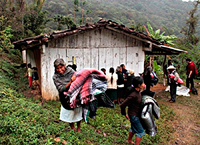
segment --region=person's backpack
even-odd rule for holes
[[[157,84],[159,80],[155,72],[153,70],[151,74],[152,75],[153,75],[151,80],[154,85],[156,85]]]
[[[198,90],[197,92],[196,88],[192,87],[194,88],[191,89],[193,94],[196,95],[198,95]]]
[[[39,78],[37,71],[37,69],[38,68],[34,67],[31,69],[35,71],[32,73],[32,76],[33,80],[38,80]]]

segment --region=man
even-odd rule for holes
[[[191,83],[191,89],[194,88],[194,83],[193,79],[197,77],[195,76],[199,74],[198,73],[195,63],[194,65],[194,61],[193,63],[190,58],[187,58],[186,61],[188,64],[186,68],[186,73],[187,77],[186,82],[186,87],[189,88],[189,84]]]

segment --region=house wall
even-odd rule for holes
[[[26,50],[26,54],[27,58],[26,56],[26,62],[24,63],[28,63],[26,64],[31,63],[32,68],[33,67],[36,67],[36,63],[33,50],[29,49]]]
[[[94,68],[99,70],[104,67],[108,73],[110,66],[115,68],[121,64],[125,64],[127,70],[134,69],[136,75],[143,72],[145,54],[142,48],[142,42],[135,39],[114,31],[106,29],[96,29],[98,30],[93,30],[83,33],[79,33],[75,35],[72,35],[57,39],[50,40],[48,46],[45,50],[45,53],[41,54],[41,79],[42,94],[44,98],[49,99],[55,99],[55,96],[58,96],[58,93],[52,79],[54,73],[54,69],[53,64],[54,60],[58,58],[62,58],[69,64],[75,63],[77,66],[77,70],[84,68]]]

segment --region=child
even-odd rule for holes
[[[141,107],[142,97],[140,91],[145,87],[143,79],[141,77],[137,76],[138,77],[134,77],[133,82],[134,89],[133,90],[123,103],[120,105],[121,109],[121,113],[123,116],[124,114],[126,118],[130,120],[131,124],[131,128],[129,132],[129,137],[128,135],[127,143],[129,143],[134,144],[134,142],[132,140],[133,135],[136,134],[135,143],[135,145],[139,145],[142,139],[142,135],[143,137],[145,134],[144,130],[140,121],[139,118],[141,114]],[[126,115],[126,106],[128,106],[128,115]]]
[[[29,83],[29,89],[32,85],[32,76],[33,70],[31,68],[31,64],[29,62],[27,71]]]

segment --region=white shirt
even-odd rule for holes
[[[113,75],[110,73],[109,72],[106,76],[107,81],[108,85],[107,88],[110,89],[117,89],[117,85],[118,75],[115,73],[113,73]],[[113,81],[111,85],[111,82],[111,76],[113,76]]]

